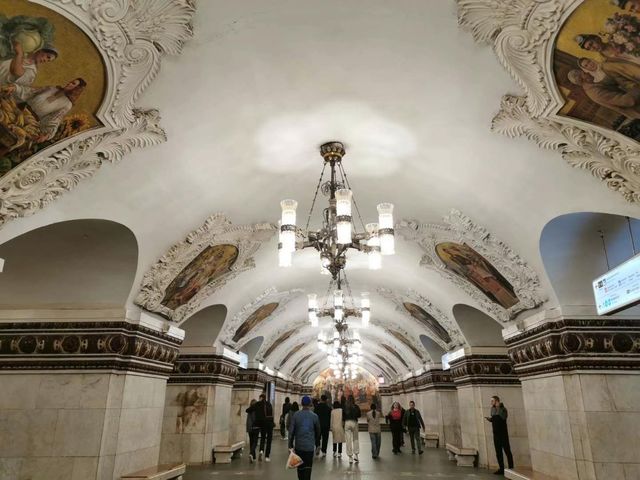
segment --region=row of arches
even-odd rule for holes
[[[138,265],[138,244],[132,230],[118,223],[96,218],[55,223],[23,234],[0,245],[0,257],[6,260],[5,270],[0,276],[0,305],[7,307],[26,306],[30,308],[59,306],[72,307],[94,306],[109,307],[125,307],[133,289]],[[635,254],[640,228],[638,220],[612,214],[584,212],[564,215],[554,219],[545,226],[540,239],[540,254],[559,306],[594,305],[590,280]],[[395,375],[428,360],[439,361],[446,349],[431,334],[411,332],[420,351],[392,333],[392,313],[386,312],[386,317],[367,334],[374,345],[364,359],[368,367],[386,375]],[[259,360],[298,374],[312,371],[309,366],[319,360],[313,349],[313,334],[303,338],[293,335],[283,340],[269,337],[270,329],[255,335],[250,332],[242,338],[241,350],[248,355],[250,361]],[[493,346],[502,344],[501,324],[471,305],[455,304],[450,312],[462,332],[468,346]],[[204,307],[180,325],[187,332],[183,348],[213,347],[229,315],[226,305],[217,304]],[[382,342],[386,335],[389,346]]]

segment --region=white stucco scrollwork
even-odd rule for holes
[[[203,300],[241,273],[255,267],[254,254],[262,244],[271,238],[276,233],[276,226],[269,223],[242,225],[234,225],[222,212],[209,217],[202,226],[188,234],[185,239],[171,247],[144,275],[140,290],[134,302],[150,311],[156,312],[178,322],[186,319],[198,310]],[[221,244],[234,245],[238,250],[237,258],[228,272],[215,279],[203,287],[186,303],[173,310],[161,304],[165,291],[177,275],[207,247]]]
[[[163,56],[180,54],[185,42],[192,37],[193,31],[191,21],[196,8],[191,0],[105,0],[92,2],[85,0],[48,0],[43,4],[68,18],[86,33],[96,45],[103,58],[107,75],[106,88],[103,103],[96,115],[104,125],[71,137],[37,153],[11,170],[0,179],[0,226],[12,219],[32,214],[75,187],[80,182],[93,176],[103,164],[116,162],[133,149],[166,142],[166,135],[160,125],[158,110],[138,108],[136,101],[157,75]]]
[[[444,224],[422,224],[416,221],[402,221],[395,230],[406,239],[416,242],[422,249],[424,254],[420,262],[421,266],[437,271],[440,275],[453,283],[468,294],[489,315],[502,322],[509,322],[520,312],[538,307],[547,299],[542,291],[537,273],[512,249],[485,228],[475,223],[467,216],[456,210],[452,210],[444,219]],[[511,285],[518,298],[519,302],[507,309],[491,300],[473,284],[447,268],[436,252],[436,246],[444,242],[452,242],[468,245],[490,262]]]
[[[565,19],[581,4],[583,0],[457,0],[459,25],[463,28],[469,30],[477,42],[490,45],[500,62],[523,89],[523,95],[504,95],[500,110],[492,121],[492,130],[510,137],[525,136],[542,147],[559,151],[562,156],[571,166],[587,171],[631,202],[640,202],[640,149],[635,141],[617,132],[556,114],[565,102],[556,85],[552,63],[555,38]]]

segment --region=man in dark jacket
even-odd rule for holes
[[[504,465],[503,450],[507,457],[508,465],[511,470],[514,466],[513,457],[510,447],[507,423],[508,412],[506,408],[501,402],[498,396],[491,397],[491,408],[489,417],[485,417],[487,421],[492,423],[494,443],[499,469],[495,474],[504,474]]]
[[[286,397],[284,402],[282,406],[282,411],[280,419],[280,431],[282,439],[286,439],[286,427],[285,423],[286,419],[286,416],[289,411],[291,406],[290,399],[289,397]]]
[[[310,397],[304,396],[301,401],[302,406],[302,410],[295,412],[292,418],[289,430],[289,449],[294,451],[301,458],[303,462],[297,469],[299,480],[310,480],[311,476],[314,453],[320,443],[320,439],[321,431],[318,417],[315,413],[311,411],[312,402]]]
[[[420,434],[420,428],[426,430],[420,411],[415,408],[415,402],[410,400],[409,409],[404,412],[403,419],[403,426],[408,430],[413,454],[416,450],[416,443],[420,455],[424,454],[423,453]]]
[[[255,412],[255,425],[260,428],[260,443],[258,460],[262,460],[264,454],[265,462],[270,462],[270,453],[272,440],[273,430],[275,426],[272,405],[266,400],[266,396],[264,393],[259,396],[259,401],[247,409],[247,413]]]
[[[314,411],[318,417],[321,429],[321,445],[322,457],[326,457],[327,448],[330,428],[331,418],[331,407],[327,403],[327,396],[322,394],[320,402],[316,406]]]

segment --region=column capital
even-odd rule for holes
[[[451,374],[454,383],[457,387],[469,385],[519,385],[520,381],[517,375],[515,374],[511,360],[507,355],[491,354],[471,354],[460,357],[450,362]]]
[[[220,385],[234,385],[238,371],[238,362],[218,354],[182,354],[177,358],[173,372],[168,380],[168,384],[197,384]]]
[[[537,324],[523,331],[511,334],[505,339],[511,360],[519,377],[526,377],[564,371],[581,372],[589,372],[607,370],[636,370],[640,368],[640,319],[596,318],[564,318]]]

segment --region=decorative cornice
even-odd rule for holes
[[[569,371],[620,370],[640,370],[640,320],[593,318],[595,319],[564,319],[542,324],[506,339],[509,356],[515,367],[515,371],[521,378],[552,373]]]
[[[443,312],[428,299],[414,290],[409,289],[403,293],[399,293],[393,290],[383,287],[377,287],[377,294],[391,301],[395,306],[395,310],[403,316],[403,322],[399,322],[393,326],[409,338],[414,338],[401,325],[409,321],[418,327],[417,331],[424,331],[429,332],[432,339],[446,351],[450,350],[466,345],[466,341],[463,336],[455,321]],[[444,328],[451,339],[449,344],[442,340],[437,334],[411,315],[404,306],[406,300],[419,306],[423,309],[430,315]],[[425,350],[423,346],[419,344],[421,350]]]
[[[135,300],[137,304],[150,311],[158,313],[177,322],[184,320],[199,309],[201,302],[241,273],[256,267],[253,255],[263,243],[272,237],[276,230],[276,226],[268,223],[262,223],[250,225],[235,225],[221,212],[209,217],[202,226],[188,234],[185,239],[171,247],[145,274],[142,280],[141,288]],[[181,271],[205,249],[215,245],[234,245],[238,250],[238,256],[228,272],[216,278],[200,289],[189,301],[173,310],[162,304],[166,289]]]
[[[562,20],[583,2],[575,0],[457,0],[459,24],[470,31],[477,42],[488,44],[492,47],[499,61],[524,90],[524,96],[504,95],[500,110],[492,122],[492,130],[513,137],[525,136],[543,148],[557,150],[571,166],[588,171],[594,176],[604,182],[607,187],[619,193],[627,200],[633,202],[640,202],[640,149],[636,142],[616,132],[556,114],[565,102],[557,87],[553,72],[551,51],[556,33],[560,30]]]
[[[521,383],[518,377],[515,373],[513,366],[509,357],[505,355],[467,355],[451,362],[450,365],[451,376],[456,386],[477,385],[516,385]]]
[[[234,389],[248,389],[263,390],[266,383],[273,380],[273,377],[265,372],[258,369],[239,369],[237,373],[234,385]]]
[[[181,341],[163,333],[138,325],[125,322],[35,322],[31,323],[0,323],[0,370],[81,370],[126,371],[165,375],[170,374],[178,354]]]
[[[52,0],[44,3],[76,24],[90,37],[102,53],[107,73],[107,92],[98,116],[104,126],[90,130],[58,143],[37,153],[0,178],[0,226],[14,218],[33,214],[76,186],[83,180],[91,177],[106,163],[115,163],[134,148],[142,148],[167,141],[165,133],[159,124],[159,115],[156,109],[141,109],[135,106],[136,101],[158,74],[162,58],[166,55],[177,55],[181,53],[184,43],[192,37],[193,29],[191,22],[195,9],[192,0],[162,0],[89,2],[84,0]]]
[[[238,363],[221,355],[213,354],[183,354],[177,358],[174,369],[167,383],[178,384],[196,384],[219,385],[234,385],[238,371]]]
[[[536,308],[546,301],[546,297],[542,291],[537,273],[517,253],[488,230],[454,208],[443,220],[443,224],[424,224],[414,220],[404,220],[396,227],[396,231],[406,239],[417,243],[422,249],[424,254],[420,262],[421,266],[435,271],[467,293],[486,313],[503,322],[507,322],[524,310]],[[478,288],[469,281],[447,268],[436,252],[436,246],[444,242],[452,242],[468,245],[487,260],[511,285],[519,300],[516,304],[507,309],[491,300]]]

